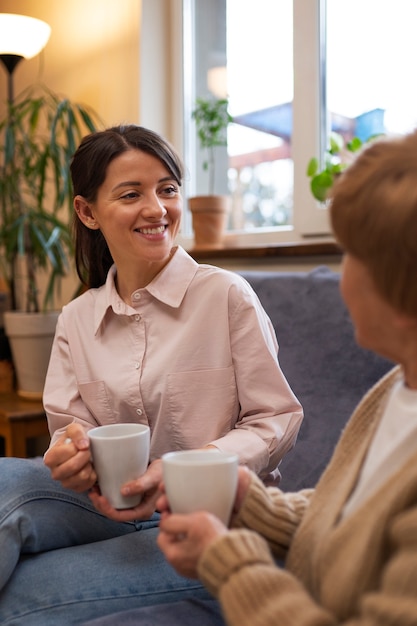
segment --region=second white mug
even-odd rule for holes
[[[229,524],[236,493],[238,477],[238,455],[214,450],[189,450],[166,453],[162,456],[164,484],[171,511],[175,513],[189,513],[199,510],[204,510],[212,513],[221,519],[224,524]]]

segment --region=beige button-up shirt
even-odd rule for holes
[[[240,275],[212,266],[198,264],[179,246],[167,266],[146,287],[133,292],[130,306],[120,298],[115,287],[116,266],[110,269],[105,286],[91,289],[64,307],[58,321],[44,392],[44,402],[53,444],[69,423],[76,421],[87,429],[99,425],[121,422],[147,423],[151,429],[151,461],[167,451],[200,447],[210,443],[222,450],[236,452],[241,460],[264,478],[279,480],[278,463],[294,443],[302,420],[302,409],[284,377],[277,360],[278,345],[272,325],[253,290]]]

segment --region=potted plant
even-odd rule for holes
[[[374,134],[364,141],[355,136],[348,140],[345,140],[342,135],[333,131],[330,134],[329,146],[325,153],[323,169],[319,168],[319,160],[315,157],[311,158],[307,167],[307,175],[310,179],[310,188],[313,196],[320,202],[325,202],[329,192],[338,176],[349,166],[355,157],[355,153],[361,150],[363,146],[379,137],[383,136],[383,133]]]
[[[309,160],[307,171],[307,175],[310,179],[310,188],[314,197],[321,202],[325,202],[329,191],[333,185],[336,179],[349,165],[352,160],[353,154],[362,148],[363,144],[362,140],[355,136],[351,140],[347,141],[339,134],[335,132],[331,132],[329,146],[324,155],[324,165],[322,169],[319,168],[319,160],[315,157]]]
[[[43,86],[25,90],[13,103],[9,102],[4,119],[0,120],[0,270],[9,290],[10,310],[4,313],[4,326],[9,339],[16,374],[18,393],[26,397],[37,397],[41,395],[58,312],[54,310],[54,299],[59,291],[60,279],[70,271],[73,254],[69,207],[73,206],[69,169],[70,159],[83,135],[96,129],[99,122],[96,114],[88,108],[59,97]],[[40,353],[30,336],[31,324],[35,325],[35,335],[46,337],[46,351],[39,366],[30,360]],[[44,273],[46,284],[43,301],[40,302],[38,279],[40,273]],[[32,378],[35,373],[40,373],[41,385]],[[18,349],[22,347],[24,351],[22,358]]]
[[[192,215],[195,245],[200,248],[207,247],[219,247],[222,243],[222,238],[226,223],[230,197],[215,194],[215,148],[227,145],[227,128],[229,123],[233,121],[228,111],[228,100],[224,98],[219,99],[213,98],[197,98],[194,110],[192,112],[192,117],[195,121],[200,147],[205,152],[206,156],[203,162],[203,170],[207,171],[209,183],[208,195],[200,195],[189,198],[189,205]]]

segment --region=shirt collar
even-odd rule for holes
[[[139,291],[146,291],[156,299],[173,308],[179,307],[198,268],[198,263],[180,246],[176,246],[169,262],[163,269],[146,287]],[[116,314],[135,314],[135,309],[124,302],[120,297],[115,286],[116,266],[112,265],[108,273],[105,285],[99,289],[95,306],[95,321],[94,326],[96,335],[108,310],[112,309]]]

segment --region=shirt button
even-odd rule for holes
[[[141,416],[143,412],[142,409],[139,408],[137,409],[136,410],[137,415]]]
[[[140,365],[139,362],[135,362],[135,369],[139,369]]]
[[[135,321],[140,321],[141,317],[141,316],[137,314],[136,316],[135,314]]]
[[[141,294],[139,293],[135,293],[133,294],[133,298],[135,301],[139,301],[141,298]]]

